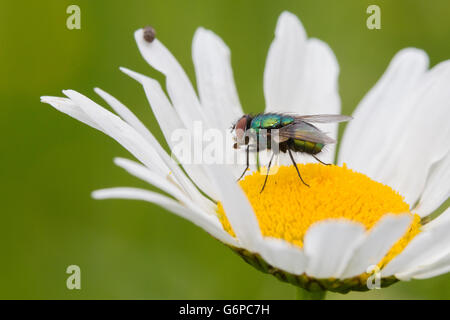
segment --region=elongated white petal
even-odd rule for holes
[[[133,128],[117,116],[106,110],[88,98],[72,90],[63,90],[64,94],[77,104],[97,125],[103,129],[103,131],[117,141],[135,156],[140,161],[148,167],[165,174],[169,174],[166,166],[158,155],[143,137]]]
[[[42,102],[48,103],[55,107],[58,110],[67,114],[84,123],[89,125],[94,128],[105,133],[106,134],[111,136],[110,131],[105,129],[100,125],[96,123],[94,119],[87,114],[78,104],[67,98],[51,97],[42,97]],[[202,197],[195,188],[192,184],[188,190],[190,190],[190,194],[197,193],[198,198]],[[133,152],[129,147],[130,143],[124,143],[122,138],[119,142],[133,154],[136,156]],[[161,174],[168,173],[168,168],[161,164],[162,169],[160,172]],[[191,184],[191,182],[185,178],[184,187],[187,184]],[[120,123],[122,121],[119,119],[115,119],[115,121]],[[209,200],[204,199],[204,203],[209,202]],[[112,118],[116,117],[111,114]],[[113,135],[113,138],[117,139]]]
[[[423,230],[432,230],[435,228],[441,228],[441,226],[445,225],[449,223],[450,223],[450,210],[448,207],[446,210],[437,217],[425,225],[423,226]]]
[[[304,252],[299,248],[285,241],[279,239],[271,238],[263,238],[259,251],[264,260],[273,266],[293,274],[298,275],[303,274],[305,270],[306,264],[306,258]]]
[[[426,265],[434,263],[444,254],[450,251],[450,220],[443,218],[442,223],[435,224],[431,227],[427,228],[413,238],[404,250],[386,265],[386,267],[382,269],[382,276],[389,276],[395,274],[407,273],[415,270],[422,265]]]
[[[433,277],[450,272],[450,252],[449,252],[437,261],[431,264],[423,266],[414,272],[398,274],[396,275],[399,279],[403,279],[407,280],[411,278],[418,279],[424,279]]]
[[[124,169],[129,173],[150,184],[166,192],[174,197],[181,202],[185,203],[191,203],[191,201],[182,190],[168,180],[157,174],[149,170],[145,167],[131,160],[126,159],[122,158],[115,158],[114,161],[116,165]]]
[[[174,161],[168,155],[153,135],[139,119],[123,104],[111,95],[99,88],[94,88],[95,92],[101,96],[117,113],[123,119],[128,123],[151,144],[161,158],[164,163],[168,168],[168,171],[172,171],[176,182],[181,184],[189,193],[196,193],[197,191],[189,180]]]
[[[378,153],[381,147],[384,151],[387,142],[391,140],[395,140],[393,135],[396,131],[392,126],[393,121],[400,121],[396,119],[405,116],[407,106],[400,103],[403,98],[412,92],[418,86],[428,67],[428,58],[425,52],[417,49],[408,48],[400,51],[392,60],[387,70],[376,84],[366,95],[359,104],[353,114],[353,120],[348,124],[341,144],[339,156],[339,163],[345,162],[353,167],[361,168],[363,164],[371,167],[375,167],[375,161],[367,162],[367,158],[369,154],[378,159]],[[381,141],[385,142],[377,146],[376,152],[374,152],[374,144]],[[376,170],[371,168],[371,172]]]
[[[305,80],[301,90],[297,91],[299,110],[295,113],[312,114],[341,114],[341,103],[338,91],[338,85],[339,65],[333,52],[326,43],[320,40],[312,38],[307,41],[307,52],[306,61]],[[337,140],[338,128],[338,123],[331,123],[325,124],[319,123],[315,125],[333,139]],[[327,145],[325,152],[318,155],[321,160],[327,163],[334,163],[336,150],[336,144]],[[310,162],[316,162],[312,158]]]
[[[305,48],[303,53],[298,52],[293,54],[292,60],[303,60],[304,65],[303,69],[293,67],[290,72],[296,72],[299,79],[295,83],[290,83],[294,80],[287,75],[278,70],[279,74],[276,75],[283,84],[289,83],[290,91],[284,90],[285,99],[291,102],[288,102],[276,101],[267,104],[266,111],[293,112],[302,115],[327,114],[340,114],[340,98],[338,92],[338,83],[339,67],[335,56],[333,52],[326,43],[318,39],[313,38],[306,40]],[[282,52],[278,59],[285,59],[289,52]],[[265,79],[271,75],[265,72]],[[269,88],[269,83],[266,90],[275,91]],[[297,66],[300,62],[294,63]],[[269,64],[269,55],[267,64]]]
[[[79,121],[88,125],[97,130],[104,132],[103,129],[96,124],[78,105],[71,100],[67,98],[47,96],[41,96],[41,102],[49,104],[59,111],[66,114],[75,119],[79,120]]]
[[[110,136],[111,136],[121,144],[139,159],[129,146],[133,144],[133,141],[124,142],[124,138],[117,139],[115,134],[113,135],[107,130],[95,122],[96,120],[91,117],[76,103],[70,99],[57,97],[42,97],[42,102],[48,103],[55,107],[58,110]],[[174,182],[180,182],[182,187],[185,189],[192,198],[198,200],[204,209],[211,208],[211,202],[199,193],[199,192],[179,168],[171,162],[173,162],[165,153],[163,149],[155,141],[156,145],[151,145],[157,149],[158,145],[162,152],[158,152],[162,158],[165,154],[165,160],[163,161],[158,160],[164,170],[157,170],[160,175],[170,174],[168,167],[172,171],[175,177]],[[117,107],[113,97],[102,91],[102,95],[107,98],[107,102],[114,104]],[[105,113],[109,113],[114,120],[113,122],[121,124],[122,120],[115,116],[104,110]],[[147,148],[146,146],[147,151],[151,152],[153,148]],[[131,135],[140,135],[136,132]],[[131,112],[127,109],[130,114]],[[128,131],[133,131],[133,129]]]
[[[317,278],[340,278],[357,248],[363,240],[365,231],[364,227],[360,224],[344,220],[326,220],[315,224],[310,227],[307,232],[304,239],[304,250],[307,260],[306,273],[311,276]]]
[[[183,69],[167,48],[157,39],[150,43],[144,40],[143,35],[143,30],[140,29],[135,32],[135,39],[139,49],[144,59],[153,67],[157,70],[163,73],[166,77],[167,90],[173,104],[185,126],[192,129],[194,121],[201,121],[206,124],[209,124],[206,120],[202,109],[191,83]]]
[[[306,33],[301,23],[296,16],[288,12],[283,12],[280,16],[277,23],[274,40],[270,47],[264,72],[264,91],[266,102],[266,111],[277,111],[284,108],[290,111],[295,110],[297,101],[295,101],[296,91],[299,90],[299,85],[302,81],[302,69],[304,71],[306,51]]]
[[[365,273],[370,266],[377,265],[387,253],[390,249],[405,233],[411,221],[411,216],[406,214],[402,215],[388,215],[382,218],[369,232],[358,248],[357,247],[354,254],[341,278],[350,278]]]
[[[238,246],[238,243],[227,233],[223,229],[218,220],[209,215],[190,209],[167,197],[157,193],[146,190],[134,188],[118,187],[120,188],[114,188],[98,190],[92,193],[93,198],[98,199],[126,199],[141,200],[157,204],[171,212],[190,221],[203,229],[219,240],[223,242],[234,246]]]
[[[430,173],[420,200],[414,211],[422,217],[429,215],[450,197],[450,151],[443,159],[436,163],[431,168]]]
[[[157,81],[146,76],[128,69],[121,67],[120,70],[140,83],[143,87],[148,100],[156,119],[167,142],[169,147],[173,148],[174,143],[172,140],[172,135],[175,130],[184,129],[186,128],[179,116]]]
[[[401,51],[394,57],[387,71],[375,86],[361,102],[354,114],[354,119],[350,123],[345,133],[339,158],[340,163],[346,162],[351,168],[366,174],[376,180],[390,186],[401,193],[410,205],[416,202],[424,188],[430,167],[445,156],[449,150],[450,130],[448,124],[450,117],[450,92],[447,87],[450,82],[450,61],[442,62],[427,72],[428,58],[424,52],[416,49],[409,48]]]
[[[128,123],[139,133],[144,137],[154,146],[160,146],[158,142],[144,124],[122,103],[117,99],[108,93],[103,90],[99,88],[94,88],[94,91],[107,102],[120,117]]]
[[[315,114],[339,114],[341,109],[337,83],[339,71],[339,67],[334,54],[327,44],[318,39],[306,39],[306,34],[301,23],[296,16],[287,12],[283,12],[278,21],[274,40],[270,48],[264,73],[264,91],[266,99],[266,111],[291,112],[302,115]],[[337,138],[337,123],[319,124],[318,127],[335,139]],[[335,150],[335,145],[330,145],[327,152],[321,153],[322,160],[329,163],[334,162]],[[308,157],[305,162],[314,162],[314,158]]]
[[[192,144],[192,133],[189,129],[185,127],[178,114],[169,101],[158,82],[146,76],[125,68],[121,68],[122,71],[140,83],[143,87],[153,112],[158,122],[168,144],[172,150],[183,141],[174,140],[174,135],[177,131],[184,136],[182,137],[189,137],[189,141],[186,143]],[[182,162],[183,167],[194,182],[198,185],[201,190],[211,197],[217,199],[217,195],[216,191],[208,180],[202,167],[197,164]],[[191,150],[191,163],[194,157],[192,147],[190,144],[188,149]]]
[[[439,250],[429,258],[419,262],[419,264],[407,271],[398,273],[396,275],[399,279],[408,280],[412,278],[417,279],[423,279],[432,277],[449,272],[450,270],[450,241],[448,241],[446,247],[444,242],[442,248],[443,249]],[[424,226],[424,230],[431,232],[436,229],[439,230],[448,230],[450,225],[450,208],[447,208],[442,214]]]
[[[261,241],[262,237],[258,222],[251,206],[246,196],[240,187],[236,182],[229,169],[223,165],[207,165],[205,168],[211,180],[214,184],[219,194],[219,198],[223,206],[224,210],[232,228],[241,244],[250,251],[257,251],[260,240]]]
[[[211,31],[199,28],[194,35],[192,53],[196,74],[197,84],[202,106],[205,111],[210,113],[210,117],[218,121],[219,128],[224,130],[229,128],[243,113],[239,100],[232,72],[229,49],[221,39]]]
[[[178,166],[173,164],[171,159],[164,152],[156,140],[152,140],[153,144],[147,141],[132,127],[123,121],[118,117],[99,106],[89,99],[78,93],[73,91],[65,91],[66,94],[78,102],[83,110],[88,114],[112,137],[128,149],[134,155],[149,168],[154,171],[163,176],[174,175],[175,179],[194,200],[198,201],[202,208],[209,211],[214,205],[211,201],[202,195],[191,182],[185,176]],[[129,118],[133,120],[130,110],[127,113],[125,105],[119,106],[120,102],[116,99],[115,102],[111,96],[107,98],[114,106]],[[147,139],[151,139],[152,135],[148,132],[146,135]],[[164,162],[161,157],[165,158]],[[159,153],[157,149],[161,149]],[[145,129],[141,127],[141,130]]]

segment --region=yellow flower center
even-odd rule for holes
[[[387,213],[396,214],[408,213],[414,216],[413,221],[405,234],[391,249],[379,265],[383,266],[404,249],[411,239],[420,232],[420,216],[410,213],[409,206],[400,194],[388,186],[379,183],[360,173],[351,170],[345,165],[341,167],[333,165],[311,164],[299,164],[298,167],[303,179],[310,187],[305,186],[300,180],[294,167],[288,166],[277,167],[278,171],[274,174],[269,175],[264,191],[260,193],[265,177],[265,173],[254,172],[240,181],[240,185],[246,194],[254,210],[263,236],[283,239],[300,247],[303,247],[303,239],[309,227],[316,222],[328,219],[344,218],[363,224],[368,231]],[[218,215],[225,230],[231,235],[235,236],[220,202],[218,208]]]

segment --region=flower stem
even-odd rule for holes
[[[314,292],[308,291],[299,287],[297,287],[296,290],[296,299],[299,300],[323,300],[325,299],[326,291],[312,291]]]

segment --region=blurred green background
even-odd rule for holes
[[[140,56],[133,39],[133,30],[149,24],[156,28],[157,35],[179,60],[193,81],[194,76],[191,54],[191,41],[196,27],[203,26],[219,34],[231,49],[234,74],[244,111],[259,111],[263,109],[262,77],[267,51],[272,39],[277,18],[284,9],[299,15],[309,35],[325,40],[335,52],[341,68],[339,83],[344,114],[349,114],[384,71],[393,55],[401,48],[412,46],[425,49],[433,65],[450,57],[450,1],[364,1],[302,0],[256,1],[223,0],[159,1],[144,0],[122,1],[56,1],[22,2],[3,0],[0,15],[1,149],[0,298],[55,299],[171,299],[261,299],[292,299],[295,295],[294,288],[250,267],[223,245],[192,224],[148,203],[121,200],[95,201],[90,198],[91,190],[113,186],[146,186],[112,164],[114,156],[131,157],[111,139],[39,102],[40,95],[61,95],[61,89],[73,88],[99,101],[91,88],[98,86],[116,96],[140,116],[158,138],[162,137],[140,86],[117,69],[123,65],[163,81],[161,75],[147,65]],[[329,294],[327,298],[338,299],[356,298],[371,299],[450,298],[450,274],[431,279],[399,283],[387,289],[365,293]],[[82,274],[82,289],[70,291],[66,288],[66,267],[72,264],[80,265]],[[371,4],[381,5],[382,30],[368,30],[366,8]],[[68,30],[66,9],[72,3],[81,7],[81,30]]]

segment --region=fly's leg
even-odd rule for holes
[[[322,161],[317,157],[314,155],[312,155],[317,161],[325,165],[332,165],[328,163],[326,163]]]
[[[292,163],[293,163],[299,177],[305,186],[310,187],[308,184],[306,184],[302,178],[297,166],[296,162],[295,162],[294,158],[290,149],[288,149],[289,155],[291,159]]]
[[[274,157],[275,153],[273,153],[271,157],[268,165],[267,172],[264,182],[263,186],[260,192],[261,193],[262,193],[265,187],[269,174],[272,161]]]
[[[249,151],[250,145],[248,145],[246,149],[246,167],[242,174],[237,181],[241,180],[243,176],[244,176],[247,171],[249,167]]]

